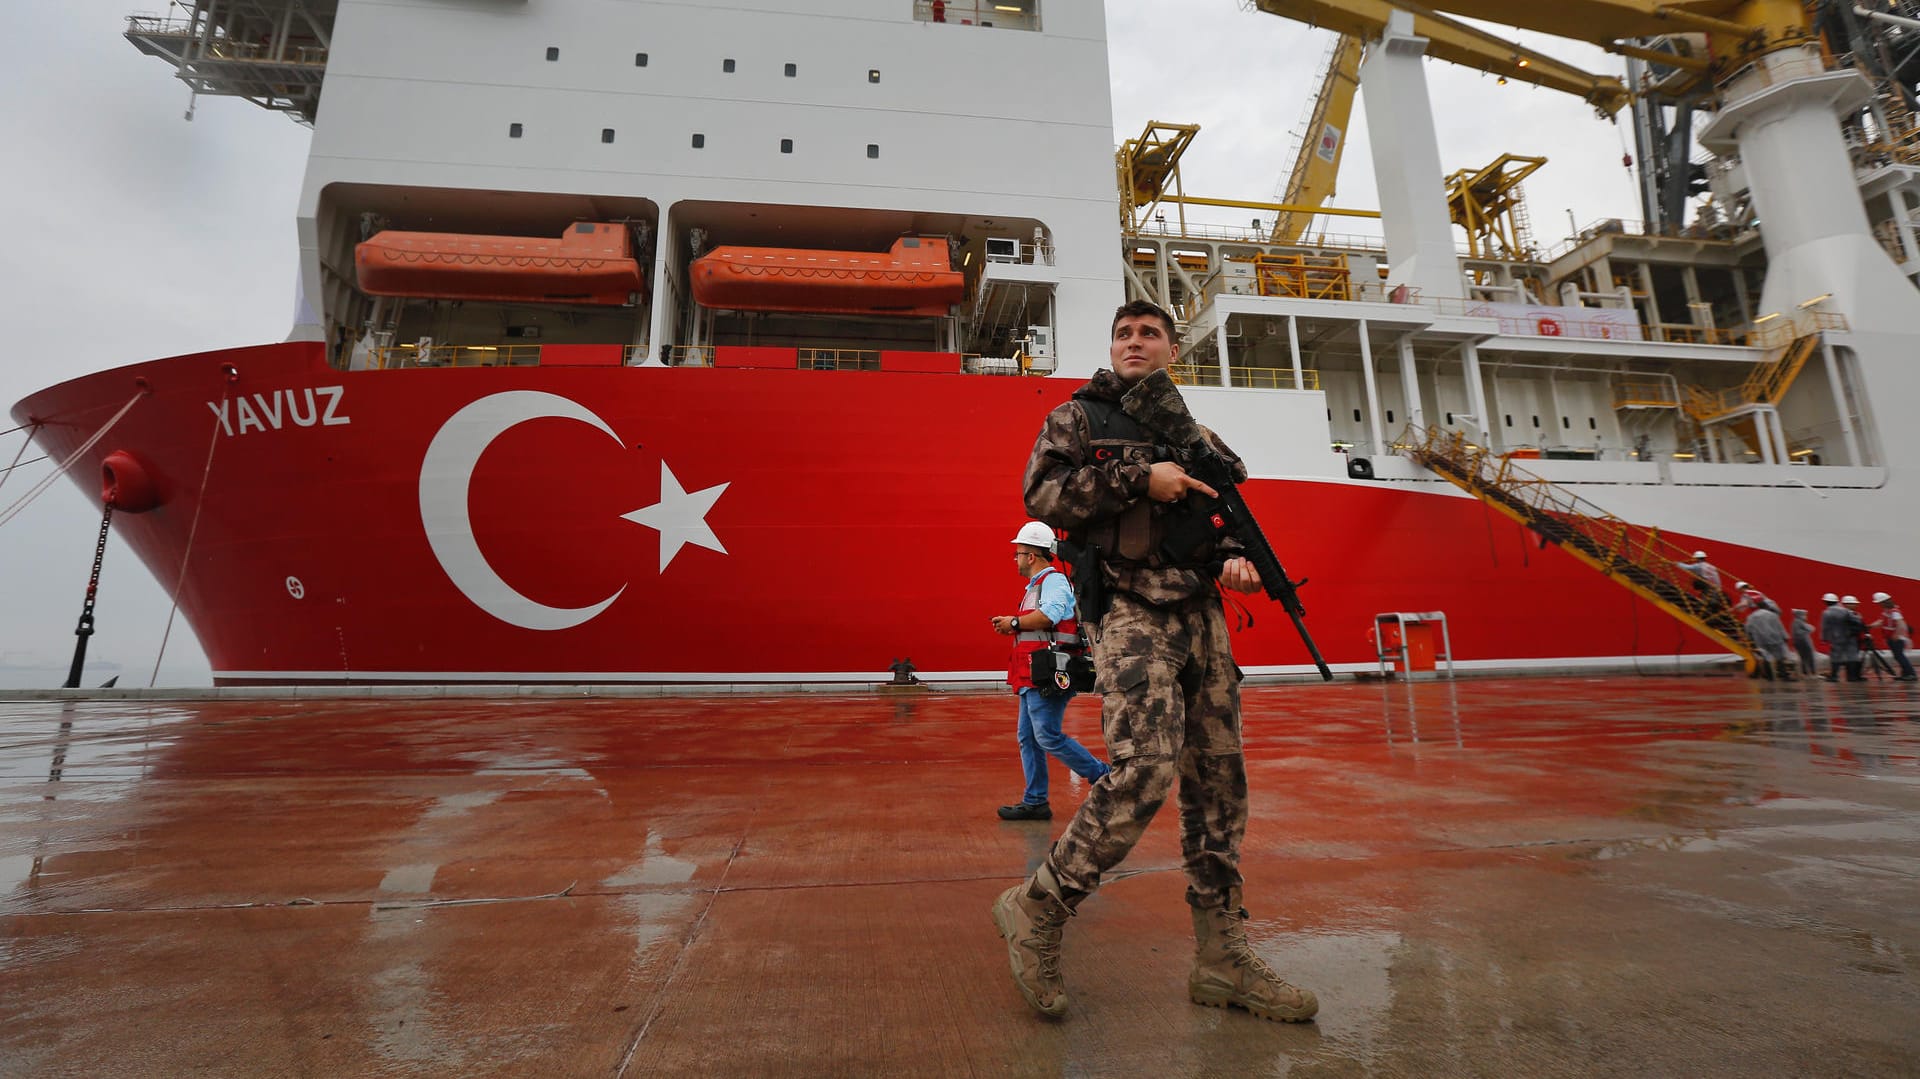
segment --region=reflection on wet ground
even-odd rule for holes
[[[0,1074],[1007,1075],[1892,1075],[1920,1073],[1920,696],[1902,684],[1776,686],[1702,677],[1491,681],[1249,689],[1245,724],[1254,806],[1244,865],[1261,951],[1324,1002],[1316,1024],[1289,1027],[1191,1005],[1183,994],[1189,942],[1172,811],[1068,929],[1064,963],[1074,1002],[1064,1022],[1037,1019],[1012,989],[987,904],[1038,859],[1063,821],[1004,824],[992,812],[1021,789],[1010,699],[1000,696],[0,703]],[[1097,701],[1071,707],[1068,731],[1098,743]],[[1077,805],[1085,787],[1056,767],[1055,810]]]

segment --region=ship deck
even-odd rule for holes
[[[1073,1003],[1063,1022],[1037,1018],[1013,990],[987,905],[1041,856],[1061,823],[1000,823],[993,806],[1019,797],[1011,700],[990,694],[739,697],[0,701],[0,1072],[9,1075],[684,1075],[1757,1075],[1888,1075],[1920,1072],[1920,724],[1920,695],[1897,683],[1765,685],[1723,676],[1268,686],[1245,695],[1253,814],[1244,867],[1260,950],[1323,1001],[1317,1023],[1289,1026],[1190,1005],[1183,992],[1189,937],[1172,811],[1068,928],[1064,961]],[[1097,744],[1097,708],[1084,699],[1069,710],[1068,731]],[[1055,767],[1057,809],[1080,798]]]

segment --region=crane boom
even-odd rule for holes
[[[1628,101],[1629,91],[1616,79],[1595,76],[1461,22],[1461,18],[1487,21],[1593,44],[1618,52],[1704,73],[1710,65],[1705,58],[1653,58],[1632,40],[1704,32],[1715,74],[1730,75],[1757,54],[1810,41],[1815,35],[1804,0],[1551,0],[1390,0],[1253,0],[1260,11],[1372,40],[1384,30],[1388,13],[1397,8],[1415,15],[1414,33],[1429,39],[1428,54],[1457,64],[1581,96],[1609,115]]]
[[[1337,177],[1358,84],[1358,71],[1365,44],[1360,39],[1343,33],[1335,43],[1295,161],[1277,202],[1288,205],[1319,207],[1335,195]],[[1277,243],[1292,243],[1311,224],[1313,214],[1288,211],[1277,216],[1271,238]]]
[[[1414,12],[1414,33],[1428,39],[1427,55],[1468,67],[1578,96],[1609,116],[1627,104],[1631,94],[1619,78],[1595,75],[1514,42],[1410,3],[1384,0],[1255,0],[1258,10],[1318,26],[1365,40],[1377,39],[1386,26],[1389,14],[1397,8]]]

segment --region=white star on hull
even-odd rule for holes
[[[725,483],[690,493],[686,492],[663,459],[661,463],[660,501],[655,505],[623,514],[623,518],[656,530],[660,537],[659,569],[662,574],[683,546],[691,544],[725,554],[726,550],[704,519],[729,484]]]

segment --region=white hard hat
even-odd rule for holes
[[[1737,581],[1735,587],[1738,590],[1747,590],[1750,586],[1748,582],[1744,581]]]
[[[1827,603],[1835,603],[1840,602],[1839,597],[1836,593],[1829,592],[1822,595],[1821,600]]]
[[[1044,523],[1036,521],[1029,521],[1021,527],[1011,542],[1034,547],[1050,552],[1054,550],[1056,539],[1053,529]]]
[[[1692,555],[1693,560],[1705,560],[1707,556],[1706,552],[1702,550],[1696,550]]]
[[[1888,593],[1881,591],[1874,594],[1872,598],[1874,603],[1879,604],[1885,604],[1891,601],[1892,597]]]
[[[1857,605],[1859,601],[1857,597],[1850,594],[1842,597],[1840,602],[1844,605]]]

